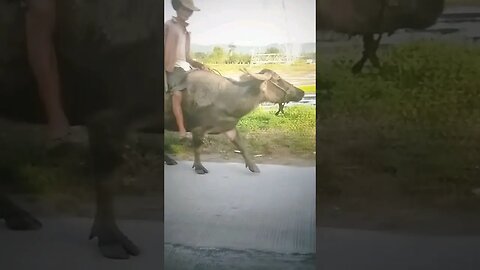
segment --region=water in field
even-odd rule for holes
[[[384,36],[382,39],[383,46],[425,39],[442,40],[451,40],[471,42],[480,42],[480,7],[447,7],[442,15],[438,19],[436,24],[424,30],[415,30],[403,29],[397,30],[392,36]],[[354,37],[350,39],[345,35],[331,32],[317,32],[317,44],[320,48],[325,49],[341,46],[361,46],[361,37]]]

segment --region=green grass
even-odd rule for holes
[[[245,68],[250,71],[259,71],[265,68],[273,70],[276,72],[301,72],[299,73],[308,72],[315,72],[316,65],[314,64],[298,63],[294,63],[289,65],[287,64],[274,64],[256,65],[252,65],[244,64],[246,65],[234,64],[206,64],[210,68],[217,69],[220,73],[224,74],[235,73],[239,73],[241,68]]]
[[[395,176],[400,187],[409,193],[433,191],[445,194],[467,195],[470,189],[479,185],[480,171],[477,167],[480,162],[480,92],[480,48],[477,46],[455,43],[428,42],[424,41],[397,46],[380,54],[383,68],[380,72],[367,68],[364,73],[357,76],[352,75],[350,71],[351,63],[348,55],[341,55],[329,63],[324,62],[323,72],[318,74],[318,100],[320,148],[329,149],[336,162],[341,160],[351,166],[359,165],[367,170],[387,172]]]
[[[274,116],[275,110],[267,110],[260,108],[256,110],[247,116],[240,120],[238,127],[242,131],[247,134],[254,147],[257,144],[264,147],[268,144],[269,150],[273,150],[277,147],[284,147],[289,149],[292,154],[300,154],[311,153],[315,148],[315,107],[311,106],[297,106],[284,109],[286,115]]]
[[[478,0],[446,0],[446,5],[480,5],[480,1]]]
[[[301,89],[306,93],[315,93],[316,91],[316,85],[300,85],[302,86],[297,86]]]
[[[315,107],[309,106],[295,106],[285,108],[285,115],[274,116],[275,110],[269,109],[259,108],[241,119],[238,125],[239,131],[246,140],[247,147],[253,151],[253,154],[259,154],[275,156],[279,154],[294,157],[309,156],[309,158],[314,158],[313,151],[314,153],[316,145],[315,136]],[[222,136],[215,136],[211,135],[208,139],[203,151],[205,153],[217,153],[230,150],[233,146]],[[166,134],[165,143],[168,147],[167,151],[179,154],[191,154],[191,149],[186,145],[182,144],[174,134]]]

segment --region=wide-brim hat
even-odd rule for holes
[[[200,11],[200,9],[195,6],[193,2],[193,0],[180,0],[178,1],[182,4],[181,5],[190,10],[195,11]]]

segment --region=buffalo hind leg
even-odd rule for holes
[[[0,219],[4,219],[7,227],[12,230],[36,230],[41,228],[42,226],[41,222],[39,221],[29,213],[13,203],[10,199],[0,193]]]
[[[130,255],[139,255],[139,250],[120,230],[116,224],[113,205],[115,184],[114,173],[115,169],[122,163],[121,152],[126,131],[126,123],[121,121],[122,117],[115,113],[111,112],[104,112],[94,119],[88,127],[91,151],[93,160],[93,167],[95,180],[96,200],[96,211],[94,221],[89,239],[96,237],[98,238],[98,245],[103,256],[114,259],[128,259]]]
[[[256,164],[255,164],[250,156],[246,150],[246,147],[245,147],[242,139],[237,129],[235,128],[226,132],[225,133],[225,134],[230,141],[234,144],[234,146],[240,150],[243,157],[245,161],[246,167],[252,172],[260,172],[260,171]]]
[[[205,134],[205,130],[202,128],[197,128],[192,130],[193,143],[194,153],[194,163],[192,167],[193,168],[194,168],[196,173],[199,174],[204,174],[208,173],[208,170],[202,165],[200,157],[201,148],[203,143],[203,139]]]
[[[372,43],[369,55],[369,59],[372,64],[375,68],[380,69],[380,62],[378,57],[376,53],[378,49],[382,38],[382,34],[379,34],[378,38],[375,41],[372,36],[371,44]]]
[[[377,40],[374,39],[374,35],[372,34],[367,34],[363,35],[363,45],[364,49],[363,52],[362,57],[352,68],[352,73],[354,74],[358,74],[363,68],[363,67],[367,60],[371,60],[370,61],[375,68],[380,68],[380,65],[378,57],[376,54],[382,35],[380,34]]]

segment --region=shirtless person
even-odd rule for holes
[[[178,15],[165,23],[164,39],[165,45],[165,67],[168,86],[167,91],[172,92],[172,110],[176,120],[180,137],[184,139],[187,135],[185,127],[182,109],[181,105],[182,101],[182,91],[186,89],[178,89],[177,86],[185,76],[188,71],[195,68],[200,69],[206,69],[204,65],[194,60],[190,57],[190,33],[186,28],[188,25],[187,21],[194,11],[200,11],[194,5],[192,0],[172,0],[172,6]]]

